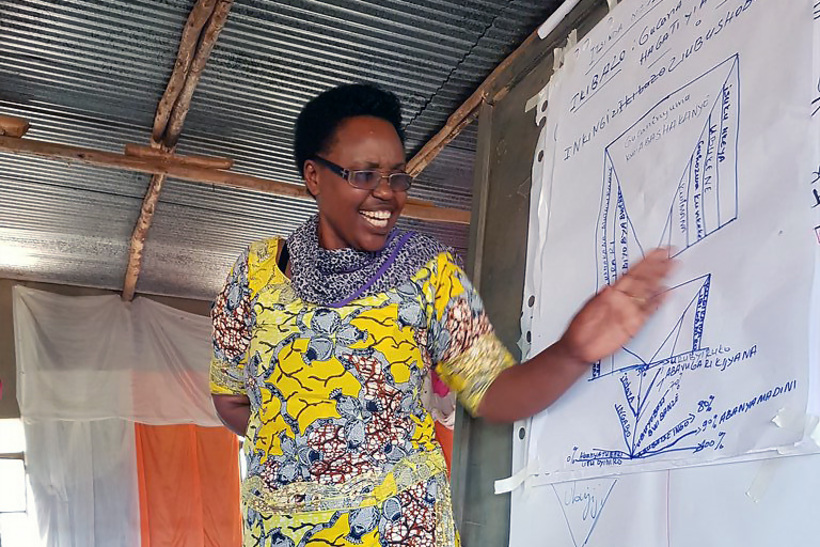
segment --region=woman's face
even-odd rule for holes
[[[319,162],[307,160],[304,167],[305,182],[317,201],[319,212],[319,242],[326,249],[352,248],[367,251],[378,251],[384,247],[387,236],[394,226],[404,206],[407,195],[406,191],[395,191],[390,187],[388,178],[383,177],[375,189],[370,190],[355,188],[346,180]],[[385,174],[404,170],[405,166],[405,157],[402,143],[392,124],[385,120],[369,116],[359,116],[346,119],[338,126],[328,150],[319,156],[349,170],[375,169]]]

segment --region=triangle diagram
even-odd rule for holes
[[[719,66],[731,63],[731,68],[710,111],[705,124],[693,147],[688,162],[678,183],[660,241],[660,245],[674,245],[680,253],[737,218],[738,209],[737,186],[737,152],[739,121],[739,78],[738,61],[735,57]]]
[[[622,371],[626,371],[659,364],[673,357],[697,351],[702,349],[702,334],[705,321],[711,278],[711,273],[669,289],[663,306],[630,343],[612,356],[602,361],[598,376]]]
[[[596,479],[555,484],[551,485],[561,508],[572,540],[575,547],[582,547],[587,545],[618,479]]]
[[[650,364],[661,362],[674,356],[699,350],[700,346],[711,275],[706,275],[679,285],[668,290],[666,298],[661,310],[646,324],[642,330],[624,349],[629,354],[637,356],[641,363]]]
[[[737,218],[737,152],[739,121],[739,57],[735,55],[663,98],[639,120],[605,148],[604,179],[596,237],[599,287],[606,283],[611,284],[623,270],[624,265],[642,255],[641,241],[675,246],[680,253]],[[626,236],[620,220],[623,213],[628,218],[628,228]]]
[[[644,255],[644,251],[633,225],[618,176],[611,158],[608,152],[605,156],[605,188],[599,213],[597,234],[600,251],[599,258],[598,287],[612,283],[629,269],[630,260],[640,260]]]

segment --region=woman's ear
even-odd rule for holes
[[[320,187],[318,173],[315,162],[311,160],[306,160],[303,167],[303,177],[308,191],[315,199],[320,193]]]

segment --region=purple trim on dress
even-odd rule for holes
[[[381,276],[385,274],[395,261],[400,250],[414,234],[414,232],[404,232],[402,236],[391,254],[370,280],[369,280],[352,295],[338,302],[329,304],[328,307],[335,308],[346,306],[358,298],[374,284]]]

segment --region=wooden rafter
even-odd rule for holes
[[[0,115],[0,135],[4,135],[18,138],[23,136],[28,130],[30,126],[28,121],[24,119],[10,116]]]
[[[192,9],[184,27],[173,72],[165,91],[158,105],[152,132],[152,146],[162,152],[172,153],[176,146],[196,88],[214,45],[227,19],[233,0],[198,0]],[[152,177],[142,203],[140,214],[133,232],[129,247],[129,257],[124,280],[122,296],[123,300],[129,301],[133,299],[141,268],[145,242],[167,174],[159,172]]]
[[[234,0],[220,0],[215,8],[202,33],[193,61],[190,66],[186,79],[172,112],[165,131],[163,142],[169,149],[173,149],[176,145],[189,110],[193,95],[215,44],[227,18]]]
[[[303,200],[312,200],[303,184],[282,182],[224,170],[208,169],[181,164],[175,156],[169,155],[165,157],[151,158],[133,156],[86,148],[40,141],[0,136],[0,151],[20,155],[31,155],[52,159],[151,174],[165,175],[187,181],[253,190]],[[445,222],[461,224],[470,224],[470,213],[462,210],[432,206],[427,200],[409,199],[402,215],[409,218],[437,222]]]
[[[149,158],[169,159],[181,165],[213,169],[227,170],[233,168],[234,162],[231,158],[193,155],[179,155],[168,152],[158,148],[134,144],[126,144],[124,149],[125,155],[138,157]]]
[[[152,134],[152,141],[157,144],[161,142],[170,118],[172,111],[186,81],[197,47],[202,30],[212,15],[217,0],[198,0],[192,9],[184,27],[173,71],[163,95],[159,102],[156,112]]]

